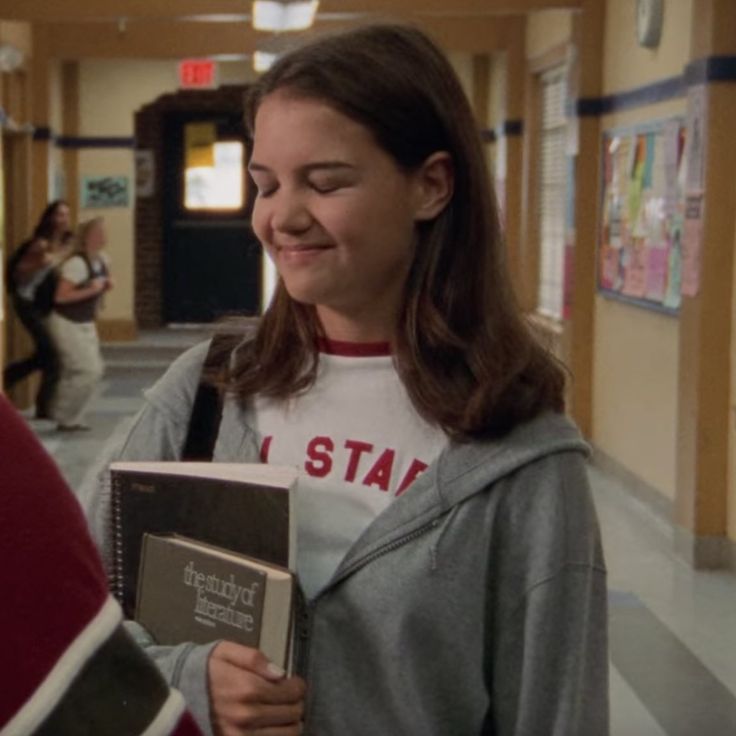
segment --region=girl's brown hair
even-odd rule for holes
[[[454,439],[501,435],[544,410],[563,410],[564,375],[558,363],[535,341],[516,304],[504,261],[504,251],[496,205],[474,116],[454,71],[440,50],[421,31],[405,26],[377,25],[321,39],[284,56],[254,86],[247,101],[246,119],[252,133],[260,101],[277,90],[321,101],[370,130],[378,143],[406,171],[414,171],[434,152],[447,150],[453,159],[454,191],[451,201],[433,221],[418,223],[416,256],[409,275],[392,342],[396,367],[413,403],[422,416],[441,427]],[[283,398],[305,391],[315,380],[318,361],[317,339],[321,330],[314,307],[292,301],[280,280],[273,299],[264,315],[253,340],[244,345],[230,375],[230,388],[244,401],[254,394]]]

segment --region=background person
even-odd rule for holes
[[[36,371],[41,371],[41,380],[35,400],[35,414],[38,419],[51,419],[51,406],[59,376],[59,358],[47,325],[47,319],[53,305],[56,283],[56,267],[69,253],[71,248],[70,213],[68,204],[62,200],[56,200],[48,205],[42,214],[31,238],[20,245],[9,258],[6,267],[6,287],[16,313],[33,341],[33,353],[29,356],[6,365],[3,376],[4,386],[7,390]]]
[[[104,368],[95,321],[102,295],[113,286],[106,258],[102,251],[106,243],[106,234],[102,218],[95,218],[80,225],[75,252],[59,267],[59,279],[55,294],[54,308],[49,318],[49,329],[60,356],[60,377],[53,407],[53,415],[59,430],[70,431],[88,429],[84,421],[85,411],[103,374]]]
[[[306,480],[298,495],[298,573],[310,605],[299,628],[307,654],[300,671],[306,682],[304,734],[394,735],[604,736],[608,733],[606,583],[599,531],[585,471],[586,446],[563,412],[564,374],[552,357],[534,340],[513,299],[492,191],[473,112],[447,59],[419,30],[378,25],[319,40],[282,58],[255,84],[246,115],[254,137],[250,169],[258,190],[253,213],[253,229],[279,272],[277,291],[255,334],[235,349],[225,382],[226,398],[214,453],[215,461],[262,461],[302,467]],[[273,684],[264,677],[254,650],[224,642],[182,651],[152,648],[163,669],[187,673],[186,698],[203,723],[219,734],[299,733],[300,689],[292,679]],[[146,404],[116,457],[127,459],[180,459],[206,346],[184,354],[146,396]],[[108,501],[103,481],[84,500],[103,547],[110,547]]]

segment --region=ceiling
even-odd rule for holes
[[[59,2],[44,0],[0,0],[0,20],[31,22],[34,28],[34,48],[42,48],[52,57],[68,59],[87,58],[180,58],[186,56],[244,56],[275,41],[274,35],[253,30],[250,23],[250,0],[94,0],[66,0]],[[520,15],[541,10],[579,8],[597,0],[321,0],[314,28],[306,34],[320,33],[374,20],[399,19],[420,25],[447,49],[461,49],[472,53],[489,52],[506,48],[510,28]]]

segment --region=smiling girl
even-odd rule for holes
[[[422,33],[404,27],[376,26],[317,41],[283,58],[254,86],[247,115],[254,139],[249,169],[258,188],[252,226],[280,274],[276,293],[254,336],[244,341],[231,357],[214,460],[298,465],[309,480],[299,497],[299,577],[309,602],[305,631],[306,657],[299,677],[286,678],[256,651],[229,643],[151,650],[207,728],[218,734],[360,736],[497,734],[501,736],[604,736],[608,732],[605,568],[585,470],[586,446],[563,413],[564,372],[535,341],[515,304],[504,265],[504,249],[481,144],[471,109],[447,60]],[[154,388],[117,458],[180,459],[206,345],[184,355]],[[98,529],[105,529],[107,499],[100,489],[86,503]]]

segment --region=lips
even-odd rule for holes
[[[278,252],[289,253],[295,253],[329,249],[333,247],[332,245],[321,243],[300,243],[296,244],[275,244],[274,247]]]

